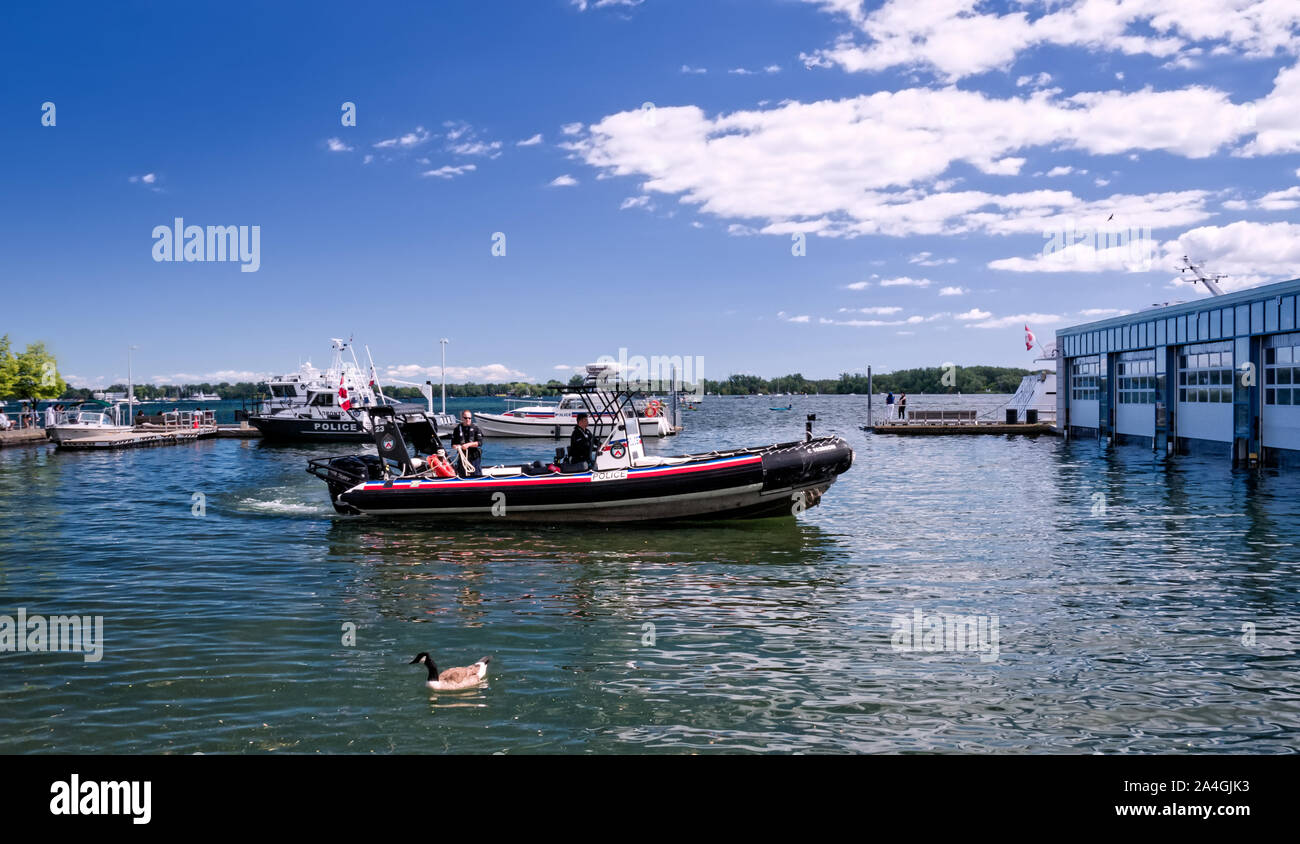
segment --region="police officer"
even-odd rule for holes
[[[594,455],[596,447],[595,437],[589,428],[588,414],[578,413],[575,417],[575,424],[571,437],[569,449],[569,462],[574,463],[585,462],[591,464],[594,460]]]
[[[472,422],[472,415],[470,411],[463,411],[460,422],[452,432],[452,445],[463,447],[462,454],[462,467],[466,477],[481,477],[482,452],[483,436],[479,427]],[[464,465],[467,458],[469,465]]]

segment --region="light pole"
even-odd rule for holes
[[[446,412],[446,376],[445,369],[446,347],[449,341],[446,337],[440,339],[441,351],[441,378],[442,382],[441,411],[444,415]]]
[[[139,347],[135,345],[128,345],[127,349],[128,353],[128,419],[127,424],[134,425],[134,396],[133,385],[132,362],[132,352]]]

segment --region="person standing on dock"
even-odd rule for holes
[[[45,410],[44,419],[44,427],[48,429],[54,427],[57,423],[57,413],[55,404],[49,404]]]
[[[897,404],[898,408],[898,417],[900,421],[905,421],[906,402],[907,400],[905,392],[899,396]]]
[[[481,431],[472,421],[472,412],[464,411],[461,417],[461,423],[457,425],[452,434],[452,443],[457,449],[460,454],[462,471],[466,477],[481,477],[482,450],[483,438]]]
[[[891,389],[887,394],[886,399],[886,406],[887,408],[886,419],[892,419],[895,411],[894,405],[895,397]]]

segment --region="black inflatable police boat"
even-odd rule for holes
[[[825,491],[852,465],[853,451],[842,438],[831,436],[759,447],[670,457],[645,456],[630,391],[593,386],[580,388],[595,417],[615,419],[596,434],[601,442],[594,464],[566,462],[559,453],[554,463],[484,468],[482,477],[438,477],[434,467],[440,461],[411,457],[391,407],[369,408],[378,453],[311,460],[306,471],[326,481],[334,507],[340,513],[374,516],[427,515],[522,522],[587,522],[604,523],[790,516],[818,504]],[[436,436],[423,431],[419,446],[434,455],[442,449]]]

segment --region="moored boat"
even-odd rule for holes
[[[556,404],[536,404],[512,408],[501,414],[478,412],[474,414],[475,422],[488,437],[534,437],[564,439],[571,436],[576,420],[576,414],[588,412],[587,405],[578,393],[568,393]],[[653,398],[634,403],[642,437],[664,437],[676,433],[677,429],[663,400]]]

